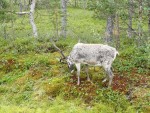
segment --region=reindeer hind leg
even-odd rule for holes
[[[88,70],[88,65],[86,65],[86,69],[85,69],[87,77],[87,81],[90,81],[89,72],[88,74],[89,68]]]
[[[110,68],[109,68],[107,72],[108,72],[109,80],[108,87],[110,87],[112,83],[113,77],[113,73]]]
[[[111,66],[107,65],[104,65],[104,68],[106,72],[106,78],[102,81],[105,82],[108,78],[109,80],[108,87],[110,87],[112,83],[113,76],[113,72],[111,70]]]

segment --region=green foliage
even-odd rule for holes
[[[96,4],[95,0],[88,0],[88,9],[91,10],[95,10],[96,8]]]
[[[116,67],[118,71],[123,72],[130,72],[134,69],[137,69],[138,71],[138,73],[147,73],[149,68],[149,64],[148,66],[149,62],[148,56],[149,52],[148,54],[148,48],[146,47],[134,48],[136,47],[131,47],[126,49],[124,50],[126,51],[122,51],[120,54],[120,55],[113,65],[114,65],[115,69]]]
[[[0,22],[9,22],[10,20],[14,20],[15,19],[15,15],[13,14],[10,13],[12,12],[8,12],[4,10],[1,10],[0,13]]]
[[[45,9],[54,8],[58,6],[60,6],[60,0],[43,0],[38,2],[37,3],[37,8],[40,9]]]
[[[99,18],[101,18],[106,17],[106,18],[111,15],[114,15],[121,6],[123,3],[124,2],[121,2],[113,0],[99,0],[97,1],[93,0],[89,0],[88,4],[88,8],[91,10],[94,10],[95,14],[94,13],[94,17]]]
[[[98,97],[97,95],[96,100],[96,101],[101,103],[101,102],[109,105],[110,107],[113,106],[112,109],[113,107],[113,111],[117,112],[121,112],[119,113],[126,111],[130,105],[130,104],[124,95],[119,93],[120,92],[115,92],[111,90],[107,89],[106,90],[102,89],[103,90],[97,90]]]
[[[79,40],[84,43],[92,43],[101,42],[102,40],[103,35],[102,32],[104,31],[105,21],[103,20],[100,21],[93,18],[92,17],[93,12],[91,11],[82,10],[82,11],[79,9],[75,9],[70,8],[69,11],[70,16],[68,18],[68,37],[70,37],[74,39],[74,37],[77,41],[76,42],[77,44],[78,40]],[[75,11],[77,13],[71,13],[74,9]],[[81,28],[80,29],[80,30],[77,29]]]
[[[14,12],[8,11],[7,10],[10,6],[9,2],[6,0],[1,0],[0,3],[0,22],[9,22],[11,20],[15,19],[15,15],[12,13]]]
[[[28,21],[28,17],[25,17],[23,22],[20,17],[16,21],[15,32],[16,38],[12,38],[4,39],[0,36],[0,101],[0,112],[5,112],[12,113],[17,112],[34,113],[57,113],[59,112],[64,113],[68,112],[75,113],[98,113],[96,112],[105,113],[115,113],[113,112],[122,113],[134,113],[138,111],[145,112],[143,111],[147,108],[143,105],[149,105],[148,101],[145,100],[149,98],[149,94],[147,88],[144,88],[149,85],[148,79],[149,80],[148,72],[149,66],[149,46],[142,46],[138,48],[135,45],[132,39],[121,38],[121,47],[119,51],[119,55],[113,64],[115,76],[121,75],[125,78],[128,72],[128,76],[129,80],[126,84],[130,85],[132,78],[134,83],[138,83],[142,82],[147,85],[143,87],[139,85],[137,86],[142,88],[136,91],[134,90],[136,94],[142,91],[142,94],[147,94],[142,102],[143,97],[139,96],[137,98],[133,96],[132,101],[128,100],[126,96],[128,96],[127,91],[129,90],[127,85],[125,92],[118,92],[113,88],[108,90],[102,82],[102,78],[104,77],[104,70],[101,70],[97,67],[95,72],[93,67],[89,69],[90,73],[92,79],[91,82],[86,81],[86,75],[84,69],[82,70],[81,75],[81,86],[76,86],[77,78],[75,73],[71,74],[70,73],[67,67],[67,64],[60,63],[59,60],[61,56],[57,50],[53,47],[49,39],[50,37],[54,35],[53,30],[52,23],[50,23],[48,18],[40,16],[42,17],[35,20],[37,22],[40,34],[39,38],[35,39],[27,36],[28,35],[24,29],[31,29],[25,22]],[[78,9],[69,8],[68,21],[68,35],[67,39],[60,38],[56,45],[63,50],[66,56],[69,54],[73,46],[77,43],[79,39],[83,42],[94,43],[100,43],[102,40],[105,24],[105,20],[97,20],[92,17],[93,12],[84,10]],[[144,75],[148,78],[140,79],[133,75]],[[113,80],[114,82],[122,84],[123,78],[120,78],[120,81]],[[41,14],[45,14],[45,10],[40,10]],[[49,32],[50,36],[44,35]],[[42,19],[43,20],[49,23],[43,23]],[[17,24],[22,22],[25,24]],[[11,30],[9,28],[8,31],[10,33]],[[5,23],[9,26],[10,23]],[[132,71],[136,69],[134,73]],[[132,105],[129,103],[133,102]],[[138,89],[137,87],[134,89]]]
[[[1,80],[0,78],[0,84],[5,84],[14,82],[14,80],[15,80],[19,77],[23,75],[23,72],[19,70],[13,70],[13,72],[10,72],[4,75],[3,76]],[[1,76],[2,76],[2,75],[1,74]]]
[[[59,77],[58,79],[58,77],[54,77],[54,78],[50,80],[46,83],[46,81],[43,85],[43,89],[44,88],[46,94],[51,97],[55,97],[59,95],[61,92],[64,85],[64,78],[63,77]]]
[[[8,7],[9,5],[7,1],[8,0],[1,0],[0,3],[1,8],[0,6],[0,8],[3,9],[4,7],[4,9]]]

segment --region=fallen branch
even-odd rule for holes
[[[16,14],[21,15],[29,14],[31,12],[16,12]]]

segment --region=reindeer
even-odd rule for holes
[[[114,48],[107,45],[99,44],[90,44],[78,43],[75,45],[74,46],[68,57],[65,57],[65,56],[61,50],[53,43],[54,47],[58,50],[59,50],[65,60],[67,61],[69,69],[73,72],[73,67],[75,64],[77,71],[77,76],[78,80],[77,81],[77,85],[80,85],[80,74],[81,64],[86,64],[87,66],[86,71],[87,75],[87,79],[88,81],[90,80],[88,72],[88,65],[95,66],[102,66],[106,72],[106,78],[101,82],[105,82],[109,79],[108,87],[111,86],[112,80],[114,75],[113,74],[112,69],[111,71],[111,66],[116,57],[117,54],[119,54],[117,50]]]

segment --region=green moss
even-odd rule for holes
[[[37,24],[39,35],[37,39],[31,37],[31,27],[28,21],[28,17],[24,17],[23,22],[21,17],[16,19],[14,29],[15,39],[9,36],[7,40],[0,37],[0,101],[0,113],[18,113],[22,112],[27,113],[60,113],[58,112],[65,113],[98,113],[96,112],[105,113],[109,113],[113,112],[120,113],[129,113],[142,112],[149,113],[149,89],[144,89],[140,84],[138,90],[134,90],[133,94],[139,98],[133,98],[132,103],[134,105],[131,105],[129,100],[125,97],[126,95],[119,92],[108,89],[103,86],[102,79],[105,75],[105,71],[101,68],[97,67],[95,69],[92,67],[89,68],[89,73],[92,77],[91,78],[91,82],[86,81],[86,74],[84,68],[81,72],[81,84],[77,87],[77,81],[76,72],[70,75],[67,65],[59,62],[61,55],[52,45],[49,39],[51,37],[54,35],[53,23],[51,22],[51,18],[44,16],[39,17],[34,20]],[[94,12],[80,9],[68,8],[68,30],[66,40],[60,37],[56,44],[59,48],[61,48],[66,56],[69,54],[75,44],[79,41],[86,43],[98,43],[102,42],[102,38],[104,33],[106,22],[105,20],[98,20],[91,17]],[[121,34],[121,47],[119,51],[120,55],[118,56],[113,64],[114,72],[118,75],[127,76],[127,73],[131,81],[136,82],[131,79],[140,80],[137,78],[135,79],[133,75],[144,75],[147,77],[145,82],[146,86],[149,86],[149,78],[148,74],[149,64],[148,60],[149,46],[145,47],[135,48],[134,39],[129,39]],[[11,30],[10,23],[8,23],[8,28],[7,30],[8,34],[12,32]],[[44,15],[47,14],[45,10],[40,10],[38,11]],[[146,92],[146,96],[142,97],[142,94]],[[135,84],[132,83],[134,88]],[[44,20],[44,23],[40,20]],[[1,32],[2,30],[1,26],[0,28]],[[129,84],[131,82],[126,82]]]
[[[49,81],[44,83],[43,85],[44,91],[45,89],[46,94],[53,97],[54,95],[54,97],[58,95],[59,95],[59,92],[60,94],[62,90],[61,89],[63,88],[64,84],[64,79],[61,77],[55,77]]]

